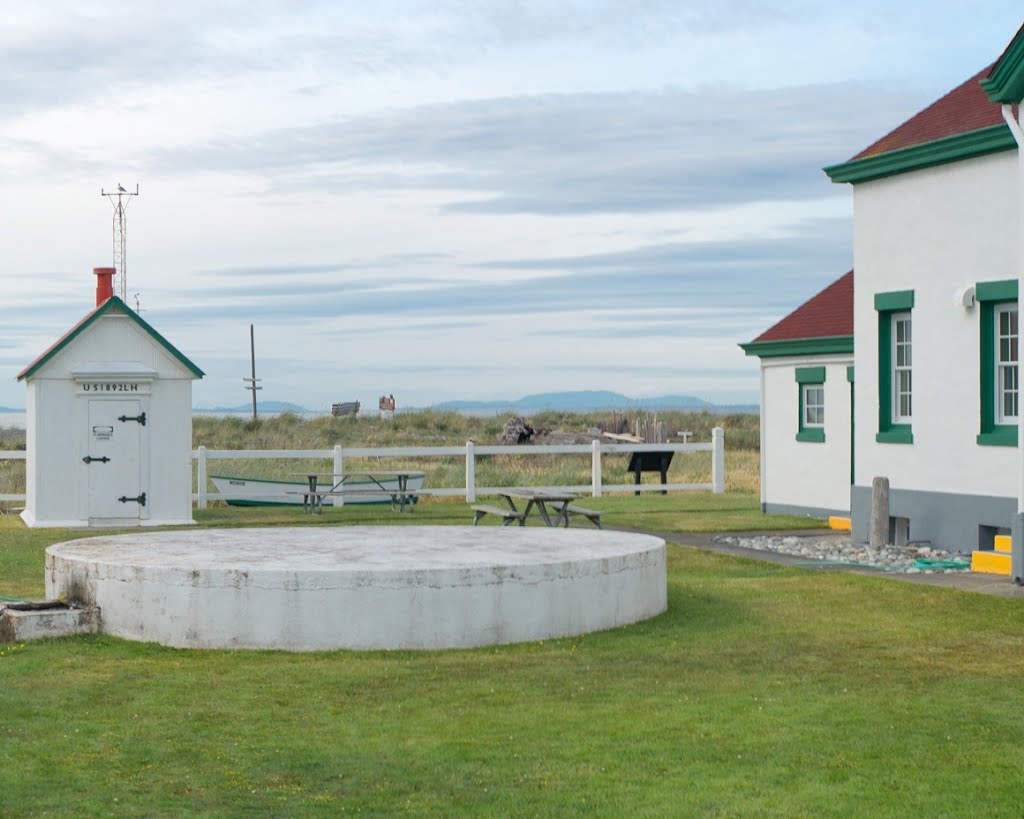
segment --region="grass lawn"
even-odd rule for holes
[[[463,651],[287,653],[178,650],[96,636],[0,647],[0,800],[4,815],[387,814],[834,816],[1019,816],[1019,773],[1024,764],[1024,728],[1014,717],[1024,704],[1024,635],[1018,601],[856,575],[813,572],[669,546],[669,612],[643,624],[577,638]],[[41,592],[42,549],[69,534],[26,530],[9,523],[0,530],[0,595],[30,596]],[[322,521],[468,522],[465,504],[426,503],[413,516],[350,508],[325,514]],[[662,532],[682,523],[666,498],[645,498],[632,515],[614,497],[586,503],[608,509],[608,522],[640,527],[644,515]],[[299,522],[291,510],[211,510],[200,516],[210,525]],[[720,513],[756,515],[756,498],[686,496],[696,521],[721,502]]]

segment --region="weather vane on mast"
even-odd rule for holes
[[[127,190],[119,183],[116,191],[107,192],[101,188],[101,195],[109,199],[114,207],[113,226],[113,265],[119,276],[119,283],[120,297],[123,302],[126,297],[126,209],[132,197],[139,195],[139,187],[137,183],[134,193]]]

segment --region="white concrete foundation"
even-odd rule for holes
[[[658,537],[613,531],[488,527],[385,526],[381,527],[315,527],[173,531],[87,538],[49,546],[46,558],[46,597],[80,601],[102,608],[101,631],[129,639],[200,648],[274,648],[296,651],[346,649],[434,649],[510,643],[581,634],[616,627],[653,617],[667,608],[665,545]]]

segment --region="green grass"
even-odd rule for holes
[[[1019,816],[1019,772],[1024,762],[1024,730],[1014,716],[1023,704],[1024,645],[1017,601],[854,575],[818,573],[669,546],[669,612],[643,624],[582,637],[468,651],[288,653],[177,650],[105,637],[62,639],[0,649],[0,788],[5,815],[339,815],[344,813],[469,815],[932,816]],[[2,529],[3,578],[40,559],[44,543],[62,535]],[[284,510],[253,510],[244,519],[289,522]],[[211,510],[208,522],[227,526],[229,510]]]

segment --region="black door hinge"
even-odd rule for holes
[[[134,417],[130,416],[123,415],[118,417],[118,420],[122,422],[132,421],[136,421],[142,426],[146,426],[146,414],[147,413],[143,412],[139,415]]]
[[[111,459],[105,456],[99,457],[86,456],[82,459],[84,463],[89,464],[94,462],[108,463]]]
[[[139,503],[142,507],[146,507],[146,493],[144,492],[136,497],[129,497],[123,496],[118,499],[121,503],[135,502]]]

